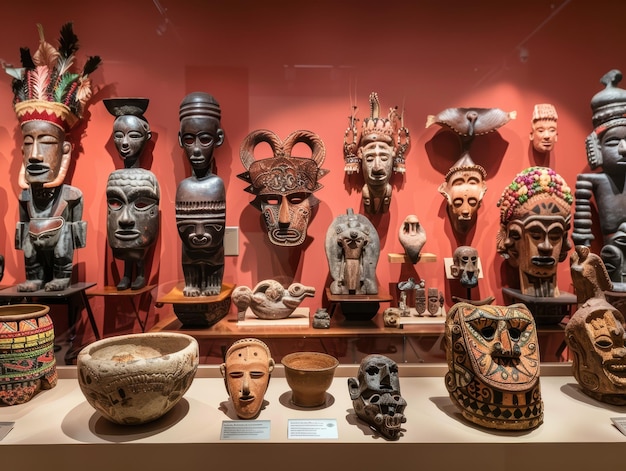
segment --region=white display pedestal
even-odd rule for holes
[[[608,469],[617,469],[623,465],[626,439],[611,423],[609,418],[626,415],[626,408],[599,403],[580,392],[567,364],[544,364],[541,371],[542,395],[545,407],[544,424],[530,432],[499,432],[479,428],[464,420],[450,400],[444,384],[446,365],[399,365],[402,395],[408,402],[404,435],[395,442],[387,441],[372,431],[354,415],[345,378],[356,375],[357,365],[340,365],[330,388],[326,408],[306,410],[289,404],[290,393],[282,366],[276,366],[265,397],[267,402],[258,419],[271,421],[270,440],[220,441],[221,422],[235,419],[218,366],[201,366],[191,388],[175,408],[156,422],[135,427],[114,425],[107,421],[86,402],[78,386],[75,367],[59,367],[60,380],[56,388],[41,392],[26,404],[0,408],[0,422],[15,421],[14,429],[0,442],[0,462],[3,469],[31,469],[144,470],[242,469],[308,471],[395,469],[452,470],[523,470],[594,469],[600,464]],[[288,440],[288,419],[336,419],[338,429],[338,440]]]

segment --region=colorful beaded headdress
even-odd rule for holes
[[[92,95],[91,81],[89,76],[101,63],[100,56],[89,56],[81,72],[72,71],[75,60],[75,54],[78,49],[78,39],[72,28],[72,23],[67,23],[61,27],[58,50],[45,40],[42,26],[38,23],[40,42],[37,50],[32,56],[29,48],[20,48],[22,68],[5,66],[5,71],[13,77],[14,108],[20,124],[35,120],[42,120],[52,123],[67,132],[79,121],[82,116],[85,105]]]
[[[531,167],[524,170],[516,176],[512,183],[505,188],[500,199],[497,204],[501,211],[500,220],[502,225],[505,225],[514,218],[519,216],[519,212],[523,205],[533,197],[544,196],[549,196],[553,197],[563,212],[569,214],[571,205],[573,201],[573,196],[569,187],[563,178],[550,168],[544,167]]]

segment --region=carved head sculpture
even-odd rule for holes
[[[473,288],[477,286],[480,272],[478,265],[479,259],[478,252],[474,247],[466,246],[458,246],[453,253],[453,262],[451,268],[451,272],[452,276],[459,279],[462,286],[466,288]]]
[[[508,260],[511,265],[519,269],[521,290],[523,294],[541,297],[555,297],[560,294],[556,283],[557,263],[564,261],[571,246],[568,236],[571,208],[573,197],[569,187],[562,177],[550,168],[540,167],[531,167],[521,172],[503,192],[498,204],[500,208],[500,229],[497,239],[497,251]]]
[[[142,258],[145,254],[145,250],[155,242],[159,232],[159,207],[160,193],[159,186],[153,173],[139,168],[129,168],[112,172],[109,177],[106,190],[108,210],[107,227],[107,237],[114,254],[121,251],[118,255],[122,255],[128,250],[141,249],[137,254],[137,258]],[[116,258],[125,258],[120,256]]]
[[[242,143],[240,150],[241,161],[247,171],[237,176],[250,184],[245,191],[253,194],[257,197],[250,203],[262,212],[270,241],[276,246],[298,246],[304,242],[313,207],[320,202],[312,194],[323,187],[317,181],[327,174],[328,170],[320,168],[325,158],[325,147],[318,135],[309,131],[299,130],[290,134],[283,143],[274,132],[267,130],[256,130],[249,134]],[[256,160],[254,156],[254,147],[263,142],[269,144],[274,157]],[[293,147],[299,143],[303,143],[311,149],[311,158],[295,157],[291,155]]]
[[[464,234],[468,232],[475,224],[477,219],[477,213],[487,188],[485,181],[486,177],[486,173],[483,167],[473,164],[468,154],[466,158],[459,162],[453,167],[449,171],[446,175],[446,181],[440,185],[439,192],[446,198],[447,204],[447,211],[453,228],[457,233]]]
[[[493,132],[511,120],[516,118],[516,111],[506,112],[497,108],[448,108],[436,115],[431,115],[427,117],[426,127],[437,124],[459,136],[461,147],[460,157],[446,175],[446,181],[439,186],[439,191],[446,200],[448,206],[447,210],[453,229],[460,234],[465,234],[476,224],[477,212],[487,188],[485,181],[486,177],[486,170],[481,166],[475,164],[469,153],[471,145],[475,137]]]
[[[185,247],[190,251],[208,251],[222,254],[221,261],[223,266],[223,242],[226,218],[226,200],[224,182],[218,177],[212,174],[212,178],[203,181],[187,179],[179,184],[176,195],[176,217],[179,235]],[[210,258],[204,257],[203,259],[208,262]]]
[[[374,227],[368,219],[362,215],[356,214],[349,208],[346,215],[338,216],[329,227],[326,236],[325,247],[331,275],[333,279],[330,288],[332,294],[378,294],[378,289],[375,272],[380,252],[380,243],[378,235]]]
[[[73,31],[71,23],[66,23],[61,30],[58,50],[45,41],[42,25],[38,25],[40,42],[37,50],[32,56],[28,48],[23,48],[21,52],[22,68],[5,66],[5,71],[13,77],[14,108],[21,127],[23,138],[23,163],[19,176],[19,184],[23,189],[28,188],[29,184],[41,185],[45,188],[59,187],[63,183],[70,164],[72,145],[65,139],[66,135],[81,119],[85,105],[92,96],[90,74],[97,68],[101,61],[99,56],[91,56],[87,60],[81,72],[76,72],[71,69],[75,61],[75,53],[78,49],[78,39]]]
[[[573,354],[572,363],[574,375],[583,391],[597,400],[617,405],[626,405],[626,355],[624,318],[620,311],[606,301],[604,291],[612,289],[612,283],[602,260],[598,255],[591,253],[587,246],[576,246],[570,258],[570,268],[579,304],[578,308],[566,326],[565,337],[568,347]]]
[[[426,233],[417,216],[413,215],[410,215],[405,218],[400,227],[398,235],[400,242],[404,249],[407,256],[414,265],[418,262],[421,250],[426,242]]]
[[[408,152],[410,144],[408,128],[404,127],[403,116],[398,114],[397,108],[391,108],[387,118],[380,117],[380,106],[377,93],[372,92],[369,97],[371,113],[369,117],[364,119],[360,135],[356,127],[357,120],[354,114],[350,117],[350,126],[345,133],[344,142],[344,150],[345,170],[347,174],[358,173],[361,166],[365,182],[362,193],[365,210],[370,214],[384,213],[388,211],[391,197],[392,188],[389,182],[393,170],[398,173],[405,173],[405,156]]]
[[[152,135],[149,124],[144,115],[150,100],[143,98],[112,98],[103,100],[106,108],[109,113],[116,117],[113,126],[113,140],[120,156],[124,161],[124,166],[127,168],[136,167],[147,143],[151,139]]]
[[[221,128],[221,108],[216,99],[210,94],[202,92],[194,92],[187,95],[182,101],[179,108],[180,129],[179,134],[179,144],[183,149],[191,165],[194,176],[202,179],[213,172],[213,153],[215,148],[221,146],[224,141],[224,132]]]
[[[510,306],[476,306],[466,303],[457,303],[448,312],[445,329],[446,351],[448,371],[445,377],[446,387],[454,404],[459,408],[465,418],[474,423],[485,427],[506,430],[519,430],[532,429],[543,422],[543,404],[541,398],[539,378],[539,349],[535,323],[531,314],[523,304],[514,304]]]
[[[617,86],[622,79],[622,73],[615,69],[610,71],[602,77],[601,81],[606,88],[597,93],[591,100],[593,130],[586,140],[587,157],[591,169],[602,167],[603,171],[610,176],[623,176],[626,171],[626,165],[624,165],[624,156],[626,156],[626,90],[622,89]]]
[[[533,148],[538,152],[543,154],[548,153],[553,149],[558,137],[557,126],[558,115],[554,106],[550,104],[536,104],[533,111],[532,122],[532,126],[529,137],[532,142]]]
[[[368,355],[361,362],[357,378],[352,377],[348,379],[348,386],[351,399],[357,416],[386,438],[394,440],[399,438],[402,424],[406,422],[406,418],[403,413],[407,405],[406,400],[401,396],[398,366],[394,361],[384,355]]]
[[[266,344],[260,340],[253,338],[245,338],[234,342],[227,351],[225,357],[225,362],[221,364],[220,371],[225,380],[226,388],[238,416],[243,419],[253,419],[258,415],[263,405],[264,395],[267,389],[271,374],[274,368],[274,361],[271,357],[270,351]]]

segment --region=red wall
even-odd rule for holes
[[[221,102],[226,143],[216,151],[217,170],[227,187],[227,226],[240,226],[240,256],[226,258],[225,281],[250,286],[271,276],[287,284],[294,280],[317,287],[317,294],[303,305],[318,308],[329,279],[324,249],[325,232],[334,218],[350,207],[361,213],[361,175],[348,177],[343,173],[342,141],[351,108],[350,96],[357,93],[360,119],[368,115],[368,93],[378,91],[383,110],[396,105],[405,106],[405,122],[413,138],[405,177],[394,176],[394,193],[389,213],[371,218],[381,237],[381,255],[376,276],[383,292],[409,276],[419,276],[445,292],[448,306],[452,287],[445,279],[443,261],[458,245],[447,218],[444,201],[437,190],[457,154],[439,135],[439,127],[425,128],[426,117],[449,107],[496,107],[519,115],[492,136],[476,141],[471,155],[488,170],[488,190],[479,213],[478,228],[463,242],[478,248],[485,273],[473,297],[495,295],[501,303],[500,286],[515,284],[495,249],[499,213],[496,203],[502,191],[520,170],[532,165],[552,166],[573,187],[578,173],[589,171],[583,141],[591,129],[589,100],[600,89],[599,78],[611,68],[626,68],[623,62],[623,22],[626,6],[609,0],[592,2],[545,1],[415,2],[251,2],[238,1],[220,2],[165,0],[156,3],[168,9],[163,17],[152,1],[70,1],[3,4],[0,34],[0,59],[17,65],[20,46],[38,47],[36,23],[42,23],[48,40],[55,44],[60,26],[70,19],[81,42],[80,65],[86,55],[100,54],[104,62],[92,79],[99,89],[88,109],[88,122],[69,182],[83,191],[88,229],[87,247],[76,252],[79,279],[105,285],[112,260],[106,241],[106,180],[111,171],[122,166],[110,138],[113,119],[104,108],[103,97],[142,96],[151,99],[146,115],[152,127],[154,146],[144,158],[161,183],[162,229],[152,274],[160,297],[181,279],[180,244],[175,225],[174,202],[176,186],[191,173],[177,141],[179,103],[187,93],[198,90],[211,93]],[[324,168],[330,169],[317,196],[321,202],[309,227],[309,240],[300,248],[275,248],[267,239],[259,212],[248,204],[252,198],[236,175],[244,170],[238,157],[240,142],[252,129],[268,128],[284,138],[296,128],[317,132],[328,149]],[[5,285],[23,281],[23,255],[13,248],[14,227],[18,217],[17,203],[21,137],[11,105],[10,76],[0,77],[0,250],[6,257]],[[387,254],[403,251],[396,234],[405,215],[416,213],[429,236],[423,251],[437,254],[438,262],[414,266],[387,263]],[[533,159],[528,136],[533,105],[544,102],[555,104],[559,114],[559,140],[555,151],[544,162]],[[108,301],[96,300],[93,307],[106,336],[131,328],[115,319],[115,312],[124,308]],[[560,290],[572,291],[567,261],[559,271]],[[167,305],[151,315],[150,323],[170,313]],[[528,51],[527,61],[520,61],[520,46]],[[162,36],[156,30],[166,24]]]

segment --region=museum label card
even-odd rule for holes
[[[0,440],[1,440],[13,429],[15,422],[0,422]]]
[[[338,434],[337,419],[288,419],[288,439],[338,439]]]
[[[223,421],[222,424],[220,440],[266,440],[270,439],[270,432],[271,424],[269,420],[259,420],[249,421],[238,420],[234,421]]]
[[[624,435],[626,435],[626,417],[612,417],[611,420],[618,430]]]

